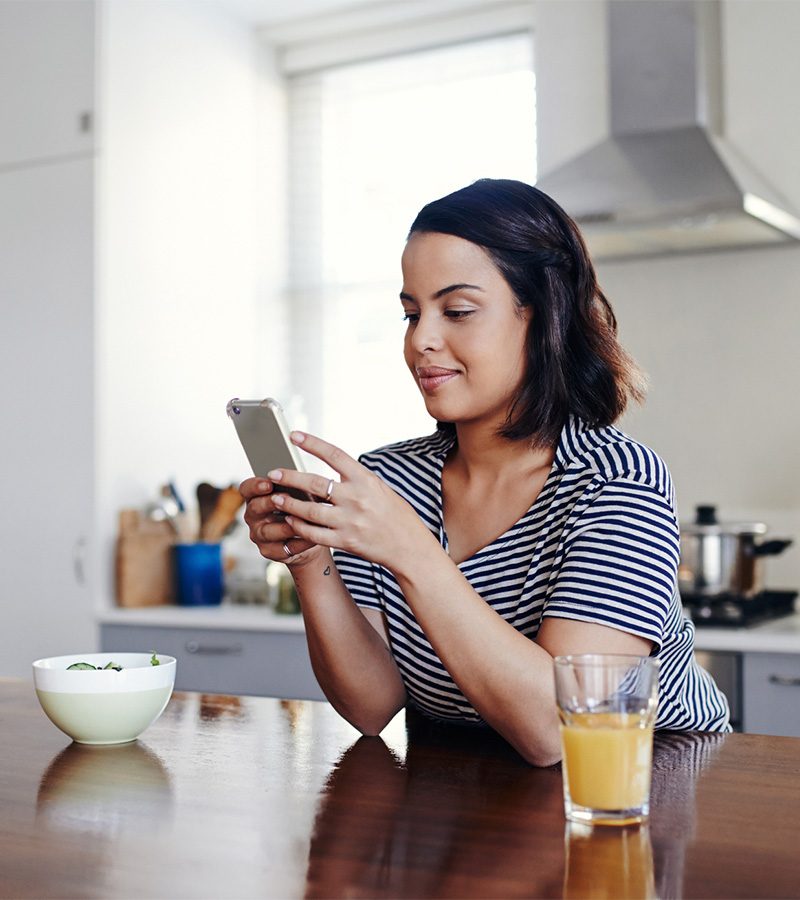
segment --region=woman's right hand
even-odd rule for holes
[[[267,479],[253,476],[241,483],[239,489],[246,502],[246,509],[244,519],[250,530],[250,538],[265,558],[286,563],[290,568],[310,562],[326,549],[296,536],[292,528],[284,520],[284,515],[275,506],[272,498],[273,492],[273,483]],[[292,552],[288,555],[287,548]]]

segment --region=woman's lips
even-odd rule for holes
[[[449,369],[438,367],[425,367],[416,370],[420,387],[424,392],[432,392],[442,385],[456,377],[460,373],[456,370]]]

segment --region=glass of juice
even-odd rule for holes
[[[646,821],[648,817],[652,755],[653,732],[658,698],[658,661],[649,657],[597,654],[555,657],[556,695],[560,720],[565,811],[567,819],[576,823],[625,825]]]

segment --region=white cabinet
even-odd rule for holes
[[[94,90],[94,28],[95,6],[93,0],[3,0],[0,4],[0,171],[11,165],[90,152],[93,145],[91,126]]]
[[[745,728],[746,732],[800,737],[800,654],[744,653],[743,658],[743,699]]]
[[[0,474],[3,502],[0,532],[3,560],[3,626],[0,630],[0,675],[28,675],[31,661],[39,656],[91,648],[95,639],[87,572],[93,513],[93,308],[92,159],[77,160],[0,172],[0,299],[3,325],[0,334],[0,391],[4,419]]]
[[[29,675],[31,661],[39,656],[94,648],[96,634],[89,587],[89,554],[93,529],[94,449],[94,167],[90,136],[79,131],[78,116],[91,108],[94,4],[88,0],[34,2],[0,1],[0,310],[0,400],[3,412],[3,440],[0,446],[0,472],[3,617],[0,632],[0,675]]]

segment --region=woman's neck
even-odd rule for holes
[[[482,425],[465,425],[456,425],[457,443],[448,461],[448,467],[467,483],[499,484],[522,473],[531,473],[545,468],[550,469],[555,455],[554,448],[532,448],[528,440],[511,440],[498,435],[495,430]]]

